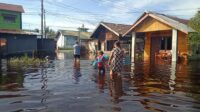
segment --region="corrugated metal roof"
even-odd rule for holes
[[[65,36],[66,35],[72,36],[79,37],[79,31],[63,30],[60,30],[61,33],[63,33],[61,34]],[[80,32],[80,39],[90,39],[91,32]]]
[[[22,6],[20,5],[16,5],[3,3],[0,3],[0,10],[5,10],[19,12],[24,13],[24,10]]]
[[[14,30],[4,29],[0,29],[0,33],[5,34],[16,34],[29,35],[41,35],[39,33],[31,32],[20,30]]]
[[[188,26],[189,20],[182,19],[174,16],[167,15],[154,12],[150,12],[148,13],[156,16],[164,20],[165,21],[171,26],[181,31],[186,33],[190,32],[194,32],[194,30],[190,27]]]

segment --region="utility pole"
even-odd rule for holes
[[[47,38],[46,25],[46,16],[45,12],[46,13],[44,8],[44,31],[45,37],[43,38]]]
[[[43,47],[43,43],[44,33],[44,17],[43,19],[44,15],[44,6],[43,2],[45,1],[41,0],[41,37],[42,45]]]
[[[80,34],[81,30],[80,32],[80,26],[78,29],[78,41],[80,44]]]

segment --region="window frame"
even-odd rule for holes
[[[161,39],[160,46],[160,50],[172,50],[172,38],[170,37],[162,37]]]
[[[3,13],[2,15],[3,19],[4,22],[9,23],[16,23],[17,17],[17,15],[13,14],[7,14]]]

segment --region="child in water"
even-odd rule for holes
[[[98,54],[97,61],[98,75],[98,79],[99,89],[103,89],[104,88],[105,80],[105,67],[106,57],[105,59],[103,51],[99,51]]]
[[[98,74],[100,75],[102,75],[100,74],[105,75],[105,66],[106,58],[105,60],[103,53],[104,55],[103,51],[99,51],[98,54],[97,60]]]

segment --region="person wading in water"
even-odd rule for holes
[[[80,52],[81,48],[81,45],[80,47],[78,40],[73,47],[74,49],[74,67],[79,67],[80,65],[80,54],[81,50]]]
[[[108,62],[110,66],[110,78],[113,79],[117,77],[121,72],[123,67],[123,59],[124,53],[122,49],[121,48],[120,41],[116,41],[114,44],[114,48],[112,49],[111,54],[109,58],[109,61]]]

